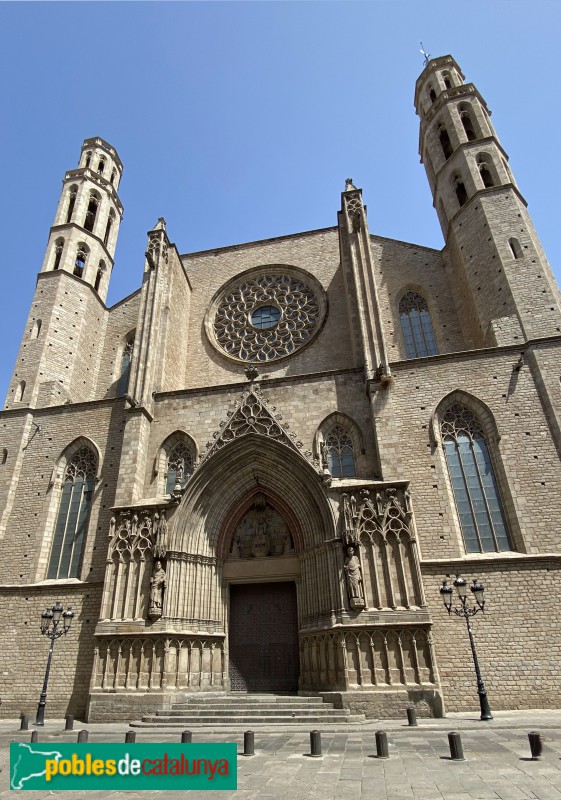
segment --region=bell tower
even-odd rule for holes
[[[51,229],[29,316],[6,400],[6,408],[41,407],[96,399],[97,381],[107,313],[105,303],[113,264],[119,226],[123,209],[117,193],[122,173],[122,164],[114,148],[104,140],[96,137],[83,141],[78,168],[65,173],[61,196],[53,225]]]
[[[415,104],[420,120],[420,155],[426,171],[446,243],[445,256],[450,266],[457,291],[457,302],[467,340],[475,347],[515,344],[546,336],[558,335],[561,330],[561,295],[527,210],[527,204],[517,185],[508,163],[508,157],[497,136],[485,101],[473,84],[464,82],[464,76],[455,60],[448,55],[428,61],[416,84]]]
[[[91,285],[102,300],[106,299],[110,275],[112,270],[119,226],[124,211],[117,192],[123,169],[121,161],[115,149],[104,140],[96,137],[83,141],[78,167],[65,174],[61,196],[49,239],[41,272],[60,270],[70,273]]]

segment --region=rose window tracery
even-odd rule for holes
[[[281,272],[269,272],[250,275],[223,291],[213,306],[207,330],[218,348],[231,357],[244,362],[268,362],[284,358],[294,353],[308,342],[318,331],[324,315],[324,304],[320,287],[311,286],[312,281],[289,270]]]

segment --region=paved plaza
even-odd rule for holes
[[[216,797],[243,800],[280,800],[285,797],[294,800],[358,800],[362,798],[432,800],[521,800],[526,797],[541,800],[561,799],[561,711],[496,712],[493,722],[479,722],[476,714],[452,714],[443,720],[419,720],[418,728],[410,728],[404,719],[373,721],[352,730],[349,726],[322,731],[322,757],[311,758],[309,732],[303,729],[255,731],[255,757],[243,757],[243,732],[193,728],[193,741],[238,743],[238,791],[191,791],[189,797],[206,800]],[[76,741],[76,732],[84,727],[90,731],[90,742],[123,742],[127,724],[75,724],[74,733],[63,732],[63,721],[49,721],[40,733],[40,742]],[[30,732],[20,733],[18,720],[0,722],[1,754],[0,797],[8,797],[9,757],[7,744],[11,741],[30,741]],[[181,731],[138,729],[137,742],[179,742]],[[88,792],[64,792],[65,800],[81,797],[91,800],[135,796],[132,792]],[[447,734],[451,731],[460,731],[466,761],[451,761]],[[527,733],[538,729],[544,738],[543,754],[539,761],[531,761]],[[390,759],[382,760],[376,757],[375,732],[381,729],[388,731]],[[182,796],[183,792],[146,792],[138,793],[142,798],[157,794],[170,798]],[[32,800],[52,797],[54,793],[26,791],[25,797]]]

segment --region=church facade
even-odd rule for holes
[[[450,56],[429,60],[416,83],[415,104],[420,120],[420,150],[445,238],[443,251],[372,235],[360,190],[348,179],[334,227],[184,255],[172,243],[163,218],[149,231],[141,287],[112,308],[105,305],[122,211],[118,193],[123,166],[114,148],[99,137],[84,141],[78,166],[67,173],[2,418],[0,502],[2,641],[0,692],[4,717],[34,712],[47,656],[38,618],[57,600],[75,612],[72,630],[56,647],[48,704],[49,714],[73,713],[94,720],[133,719],[200,693],[277,692],[315,694],[372,717],[392,716],[413,703],[424,716],[477,707],[476,685],[466,629],[442,604],[438,589],[447,575],[482,581],[487,605],[472,623],[492,708],[558,706],[561,636],[555,593],[561,565],[561,295],[482,97]]]

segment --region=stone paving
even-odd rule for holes
[[[311,758],[309,732],[303,731],[255,732],[255,757],[243,757],[243,733],[229,733],[193,728],[193,741],[235,741],[238,745],[238,791],[191,791],[189,797],[204,800],[216,797],[243,800],[280,800],[287,797],[291,800],[360,800],[364,798],[430,800],[518,800],[524,798],[543,800],[561,799],[561,711],[531,711],[527,712],[497,712],[492,722],[480,722],[476,715],[454,714],[443,720],[419,720],[418,728],[409,728],[404,720],[387,720],[370,723],[353,731],[322,730],[323,756]],[[123,742],[128,725],[76,723],[74,733],[64,733],[62,721],[49,722],[40,733],[40,741],[76,741],[76,731],[86,727],[90,732],[90,742]],[[11,741],[29,741],[30,733],[18,732],[18,721],[0,721],[0,798],[8,797],[9,756],[7,744]],[[184,796],[184,792],[88,792],[64,792],[64,800],[126,797],[160,795],[172,799]],[[460,730],[466,760],[462,762],[450,760],[447,732]],[[138,742],[162,741],[178,742],[179,732],[137,730]],[[527,733],[539,729],[545,738],[541,761],[531,761]],[[388,731],[390,759],[381,760],[376,757],[375,731],[380,729]],[[24,796],[30,800],[52,798],[54,793],[27,791]]]

